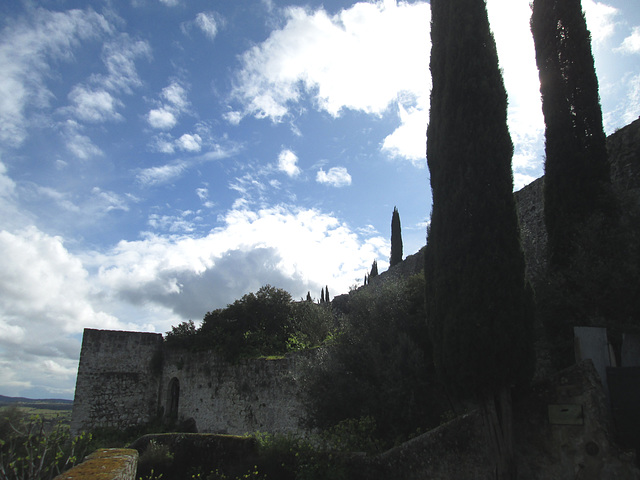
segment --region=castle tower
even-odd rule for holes
[[[71,424],[71,431],[74,435],[88,428],[104,427],[123,428],[148,422],[158,415],[159,405],[160,382],[162,371],[162,351],[163,339],[161,334],[133,332],[84,329],[83,340],[77,378]]]

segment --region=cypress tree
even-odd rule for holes
[[[542,107],[546,126],[545,137],[545,185],[544,190],[545,220],[549,241],[549,255],[552,266],[567,266],[579,230],[594,212],[599,211],[607,215],[613,213],[609,195],[610,183],[609,165],[607,159],[606,141],[598,92],[598,84],[591,48],[591,40],[580,0],[534,0],[531,24],[541,85]]]
[[[497,50],[490,29],[484,0],[432,0],[431,61],[432,84],[430,118],[427,134],[427,157],[431,178],[433,206],[425,258],[427,319],[434,352],[435,368],[450,392],[461,398],[472,398],[480,403],[493,448],[497,478],[514,478],[510,390],[513,385],[529,381],[533,365],[532,308],[531,295],[525,284],[524,263],[514,202],[511,164],[513,148],[507,125],[507,97],[498,63]]]
[[[325,286],[325,301],[327,302],[331,301],[329,299],[329,293],[328,286]]]
[[[306,299],[306,301],[311,302],[312,300],[312,298],[309,291],[308,291]]]
[[[394,207],[391,224],[391,245],[390,266],[392,267],[398,263],[402,262],[403,251],[403,247],[401,231],[401,226],[399,213],[396,207]]]
[[[371,270],[368,278],[370,283],[370,279],[377,276],[378,275],[378,271],[377,262],[375,259],[372,264]]]
[[[324,289],[321,289],[321,296],[320,303],[324,303],[325,301]]]

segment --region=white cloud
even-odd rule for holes
[[[615,18],[619,15],[619,10],[612,6],[595,0],[583,0],[582,4],[588,27],[591,33],[592,39],[596,46],[604,42],[614,34],[616,26]]]
[[[154,128],[159,129],[167,130],[173,128],[177,123],[177,119],[173,113],[163,108],[158,109],[154,109],[149,112],[147,118],[149,125]]]
[[[178,5],[180,4],[179,0],[159,0],[161,3],[169,7],[173,7]]]
[[[215,38],[218,32],[218,23],[216,19],[216,15],[212,12],[201,12],[196,17],[196,24],[205,34],[208,37],[212,40]]]
[[[352,179],[346,168],[342,167],[331,167],[327,173],[322,168],[317,172],[316,179],[318,183],[326,184],[330,185],[334,187],[342,187],[351,185]]]
[[[171,216],[167,215],[151,214],[149,218],[148,223],[151,227],[163,231],[173,233],[192,233],[195,229],[195,225],[193,222],[186,219],[182,216]]]
[[[94,144],[90,138],[82,133],[83,129],[83,126],[74,120],[68,120],[62,125],[63,135],[65,139],[67,148],[73,155],[82,160],[86,160],[95,157],[104,155],[103,154],[102,150]]]
[[[139,77],[135,64],[136,59],[141,58],[151,59],[151,48],[148,42],[141,40],[133,40],[127,33],[122,33],[116,38],[106,43],[103,48],[102,59],[107,69],[107,75],[95,75],[90,79],[92,82],[102,86],[107,89],[118,92],[132,93],[132,88],[141,86],[142,82]]]
[[[640,27],[634,27],[630,36],[627,37],[616,51],[619,51],[623,53],[632,54],[640,53]]]
[[[640,74],[639,74],[632,77],[628,83],[628,90],[626,103],[624,108],[623,117],[625,124],[631,123],[640,117]]]
[[[166,101],[170,103],[173,108],[177,109],[178,112],[182,112],[186,110],[189,106],[189,102],[187,98],[187,92],[183,86],[176,82],[172,82],[172,83],[163,89],[161,95]]]
[[[72,393],[80,344],[72,336],[81,332],[84,327],[103,328],[121,328],[125,326],[112,316],[94,307],[91,286],[81,261],[66,249],[61,238],[48,236],[34,227],[14,233],[0,230],[0,249],[4,252],[0,259],[0,290],[3,300],[0,304],[0,383],[6,387],[23,389],[36,386],[26,381],[19,381],[20,377],[41,382],[39,386],[53,392],[61,392],[68,396]]]
[[[87,122],[103,122],[109,120],[118,120],[123,119],[116,110],[122,103],[105,90],[89,90],[83,86],[77,86],[69,93],[69,98],[73,105],[72,110],[76,117]]]
[[[337,117],[344,108],[380,115],[404,91],[411,92],[421,99],[423,105],[428,101],[429,7],[427,3],[399,4],[388,2],[358,3],[331,18],[324,10],[310,11],[296,7],[286,9],[287,22],[282,29],[274,31],[267,40],[248,51],[242,56],[243,68],[238,74],[233,96],[243,104],[244,114],[279,121],[287,114],[289,105],[301,101],[304,95],[313,96],[317,108]]]
[[[288,149],[283,149],[280,153],[278,157],[278,169],[286,173],[289,177],[294,177],[299,175],[301,171],[297,164],[298,158],[294,152]]]
[[[11,198],[14,194],[16,185],[14,181],[7,175],[7,169],[5,165],[0,160],[0,198]]]
[[[415,165],[422,168],[426,166],[426,131],[428,123],[428,111],[420,107],[413,107],[405,108],[401,103],[399,106],[399,113],[401,124],[394,132],[386,137],[383,142],[382,150],[387,152],[391,157],[399,157],[408,159]]]
[[[114,210],[129,211],[128,201],[121,195],[115,192],[109,191],[105,191],[95,186],[92,190],[92,195],[99,205],[99,209],[105,212],[109,212]]]
[[[199,319],[208,311],[225,305],[267,283],[286,289],[296,298],[327,283],[335,294],[346,293],[353,282],[362,278],[374,258],[384,258],[388,253],[389,243],[381,237],[362,238],[332,216],[296,207],[280,206],[253,211],[242,208],[230,210],[222,220],[223,224],[205,237],[197,238],[183,236],[171,237],[148,236],[143,240],[132,242],[121,241],[114,249],[98,259],[101,290],[112,293],[117,301],[126,301],[138,304],[155,303],[171,309],[183,318]]]
[[[152,128],[167,130],[172,128],[177,124],[178,118],[181,114],[188,110],[189,104],[186,91],[183,86],[176,82],[173,82],[163,89],[160,95],[165,101],[159,108],[150,110],[147,116],[147,121]]]
[[[28,18],[13,22],[4,22],[5,27],[0,33],[0,85],[0,141],[16,146],[21,144],[27,136],[28,119],[25,112],[28,107],[47,108],[53,95],[46,85],[45,81],[50,70],[49,60],[71,60],[75,48],[79,46],[81,41],[101,36],[112,31],[112,27],[104,17],[90,9],[84,10],[71,10],[67,12],[52,12],[42,9],[36,9]]]
[[[185,151],[192,152],[197,152],[201,150],[202,138],[197,134],[183,134],[176,142],[177,146],[181,149]]]
[[[137,175],[138,182],[145,186],[153,186],[170,182],[172,180],[182,175],[187,166],[183,161],[158,167],[152,167],[141,170]]]

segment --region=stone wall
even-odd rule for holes
[[[237,364],[229,364],[210,352],[192,352],[166,348],[161,334],[85,329],[76,385],[71,427],[73,433],[100,427],[124,428],[146,423],[161,416],[178,423],[190,419],[195,420],[195,427],[201,432],[239,434],[256,431],[283,432],[299,431],[303,412],[297,382],[297,376],[302,364],[309,355],[293,355],[278,359],[263,359],[247,360]]]
[[[88,428],[103,427],[123,428],[148,422],[157,414],[161,359],[161,353],[163,341],[161,334],[84,329],[84,332],[76,385],[71,425],[72,432],[78,432]]]
[[[237,434],[259,431],[280,432],[291,432],[300,430],[300,423],[303,413],[297,381],[298,372],[304,359],[302,355],[291,355],[284,358],[246,360],[236,364],[229,364],[209,352],[188,352],[168,349],[165,353],[162,378],[161,405],[165,414],[169,413],[172,393],[171,384],[179,384],[178,419],[194,418],[198,432]]]

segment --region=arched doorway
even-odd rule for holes
[[[170,381],[168,386],[167,395],[167,405],[166,416],[171,419],[176,419],[178,416],[178,409],[179,403],[180,387],[179,380],[174,376]]]

